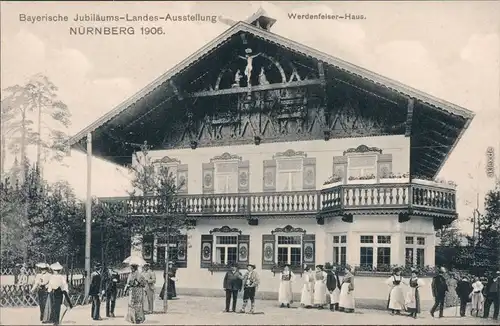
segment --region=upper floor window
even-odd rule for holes
[[[299,191],[309,189],[316,189],[316,158],[308,158],[304,152],[291,150],[287,150],[287,151],[275,154],[272,160],[264,160],[263,177],[263,191]]]
[[[352,156],[348,157],[348,178],[359,178],[369,176],[377,176],[377,155],[361,155],[359,156]]]
[[[238,193],[238,166],[239,161],[226,161],[224,162],[215,162],[215,189],[217,193]]]
[[[177,159],[166,156],[161,159],[158,159],[152,162],[153,167],[155,176],[164,175],[166,174],[170,180],[173,182],[179,193],[186,193],[188,190],[188,164],[183,164]]]

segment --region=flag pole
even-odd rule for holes
[[[87,139],[86,143],[87,147],[87,178],[86,201],[86,213],[85,217],[86,227],[85,236],[86,234],[85,243],[85,270],[86,274],[85,281],[85,290],[84,297],[86,298],[89,292],[90,286],[91,266],[90,262],[91,250],[91,225],[92,221],[91,206],[92,202],[91,195],[91,190],[92,154],[92,134],[89,132],[87,135]]]

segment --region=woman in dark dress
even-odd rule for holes
[[[167,284],[167,299],[171,300],[172,299],[176,297],[176,290],[175,283],[177,280],[176,275],[177,271],[172,262],[169,262],[169,266],[168,279],[166,276],[165,271],[163,276],[165,281],[164,282],[162,289],[160,292],[160,299],[164,301],[165,288],[165,284]]]
[[[418,278],[416,269],[412,269],[411,276],[408,282],[409,288],[410,286],[410,291],[407,292],[406,303],[405,303],[407,310],[410,314],[410,316],[416,319],[418,314],[421,312],[420,299],[420,294],[419,289],[424,286],[424,282]]]

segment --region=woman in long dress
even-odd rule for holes
[[[476,278],[475,276],[473,285],[472,286],[471,301],[472,301],[471,306],[471,315],[472,317],[474,312],[476,313],[476,317],[481,313],[483,309],[484,297],[482,292],[484,287],[484,285],[477,276]]]
[[[301,306],[305,307],[306,308],[311,308],[313,303],[314,287],[314,277],[309,267],[305,266],[304,269],[304,283],[301,295]]]
[[[421,313],[420,298],[420,294],[419,289],[421,288],[426,284],[422,280],[417,277],[417,272],[414,268],[411,273],[411,276],[408,282],[410,289],[407,293],[406,298],[406,305],[407,311],[412,318],[417,318],[417,314]]]
[[[391,277],[386,280],[386,284],[390,287],[389,297],[388,300],[387,309],[391,311],[391,314],[398,314],[405,310],[405,298],[403,290],[402,283],[403,279],[401,275],[401,271],[399,268],[395,268]]]
[[[146,285],[146,282],[144,278],[138,270],[138,265],[130,265],[131,269],[126,285],[124,289],[125,293],[129,288],[130,290],[128,308],[128,312],[126,318],[127,321],[134,324],[139,324],[145,322],[144,303],[144,289]]]
[[[457,276],[453,273],[449,273],[446,278],[446,283],[448,287],[448,291],[446,292],[445,299],[445,307],[451,307],[458,306],[459,304],[459,300],[458,296],[456,292],[456,288],[458,283]]]
[[[345,270],[345,275],[344,275],[341,287],[341,291],[339,299],[339,310],[348,313],[353,313],[355,308],[354,289],[354,277],[352,273],[352,268],[350,265],[346,265]]]
[[[57,262],[50,266],[52,274],[47,285],[48,298],[47,301],[47,306],[45,310],[44,323],[51,323],[54,325],[59,325],[60,321],[60,317],[61,305],[63,304],[63,300],[66,299],[70,307],[73,305],[69,302],[68,287],[65,276],[60,274],[60,271],[64,268]]]
[[[327,273],[323,269],[323,265],[317,265],[316,270],[314,274],[314,291],[313,302],[314,306],[319,309],[323,309],[325,304],[327,304],[326,296],[327,290],[326,285],[327,277]]]
[[[279,296],[278,298],[281,308],[285,307],[290,308],[290,304],[293,302],[293,298],[292,283],[295,277],[293,273],[290,269],[290,267],[288,264],[284,266],[284,269],[281,274],[279,290]]]

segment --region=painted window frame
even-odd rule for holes
[[[239,170],[240,160],[236,159],[232,159],[228,160],[222,160],[214,161],[214,194],[222,194],[239,193]],[[229,191],[229,184],[227,177],[226,180],[225,191],[221,192],[219,185],[219,177],[223,176],[228,177],[232,175],[235,188],[235,191]],[[235,165],[235,172],[220,172],[219,170],[221,164],[226,164]]]
[[[300,191],[304,190],[303,178],[304,176],[304,157],[297,155],[298,156],[284,157],[275,157],[276,163],[276,190],[280,192],[284,191],[289,192],[296,191]],[[281,186],[281,182],[279,182],[283,179],[279,177],[283,174],[288,174],[288,185],[293,185],[293,173],[298,173],[298,181],[300,186],[296,189],[290,188],[291,187],[284,188]],[[300,162],[300,168],[296,169],[280,169],[280,166],[285,162],[291,162],[293,161]]]
[[[357,178],[364,177],[374,175],[376,179],[378,175],[378,154],[372,153],[357,153],[355,154],[346,154],[347,160],[347,177],[348,181],[353,176],[351,173],[352,170],[360,170],[363,172],[353,177]],[[353,167],[351,165],[351,161],[357,158],[373,158],[374,162],[373,166],[369,166]],[[364,171],[369,169],[374,170],[374,172],[372,173],[367,173]]]

